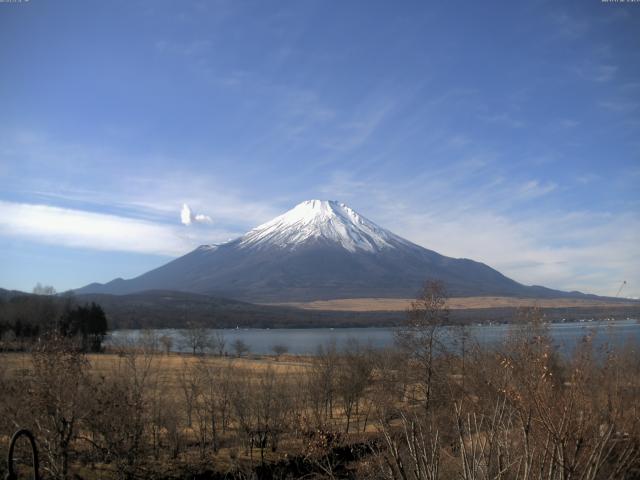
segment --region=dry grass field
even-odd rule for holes
[[[640,359],[636,344],[623,347],[595,346],[592,337],[586,336],[570,358],[559,356],[537,311],[531,311],[527,328],[516,331],[497,349],[468,348],[447,350],[441,340],[445,332],[431,323],[412,324],[403,331],[401,348],[394,350],[372,350],[354,343],[341,352],[329,346],[314,356],[256,356],[244,357],[166,354],[144,342],[101,354],[82,354],[69,339],[58,338],[32,345],[32,352],[0,352],[0,456],[5,456],[9,437],[18,428],[31,428],[39,441],[43,468],[48,479],[127,480],[146,478],[161,480],[279,478],[408,480],[481,480],[485,479],[530,480],[522,471],[541,472],[540,479],[567,480],[564,472],[571,471],[584,480],[640,478]],[[468,475],[467,465],[475,465],[479,475]],[[404,468],[424,472],[406,477]],[[0,479],[7,473],[0,464]]]
[[[287,355],[283,355],[279,360],[272,356],[258,356],[237,358],[232,356],[225,357],[211,356],[195,356],[187,354],[158,354],[153,355],[154,365],[162,370],[167,377],[175,377],[181,372],[185,365],[189,366],[199,362],[204,362],[212,368],[226,366],[230,364],[238,368],[258,373],[270,368],[277,374],[287,373],[289,374],[305,372],[310,366],[310,357]],[[122,361],[122,356],[116,353],[106,353],[102,354],[87,354],[86,358],[90,365],[93,372],[99,374],[111,371]],[[4,371],[10,373],[31,368],[32,364],[32,356],[28,353],[17,352],[0,354]]]
[[[639,302],[589,299],[541,299],[506,297],[460,297],[447,299],[447,307],[452,310],[502,308],[517,308],[528,307],[551,308],[600,307],[608,307],[637,306]],[[354,298],[350,299],[340,299],[303,302],[294,302],[271,304],[270,305],[288,306],[310,310],[367,312],[382,311],[406,311],[410,306],[413,299],[399,298]]]
[[[238,431],[249,426],[241,426],[237,418],[217,436],[218,447],[211,449],[211,431],[207,424],[221,419],[211,417],[210,408],[227,408],[231,417],[231,398],[234,394],[229,390],[224,393],[210,389],[228,389],[232,384],[244,385],[246,389],[235,392],[240,407],[247,396],[261,393],[272,377],[276,383],[267,387],[283,389],[278,393],[289,395],[300,385],[304,385],[312,367],[312,359],[293,355],[240,357],[179,354],[128,350],[130,351],[83,355],[86,364],[85,371],[93,384],[123,380],[129,389],[137,390],[145,398],[140,405],[145,424],[157,421],[167,415],[175,421],[175,447],[181,451],[173,460],[155,461],[154,469],[165,472],[169,479],[170,470],[191,464],[195,469],[202,468],[204,463],[215,465],[216,471],[224,472],[256,464],[259,448],[255,445],[247,451],[244,442],[238,440]],[[34,371],[34,356],[27,352],[0,352],[0,380],[23,379],[32,378]],[[97,463],[90,468],[74,460],[71,467],[81,479],[113,479],[122,477],[114,463]],[[283,438],[278,452],[265,448],[264,457],[268,462],[276,462],[292,454],[299,454],[302,447],[298,439]],[[16,427],[0,428],[0,453],[8,442],[9,437]],[[172,423],[170,419],[168,424],[159,428],[165,450],[169,450],[168,432]],[[118,419],[112,416],[110,421],[117,425],[121,422],[136,423],[136,415],[126,408],[122,413],[132,416],[128,419]],[[74,447],[80,456],[89,451],[89,444],[76,440]],[[206,378],[207,372],[229,372],[229,377]],[[337,424],[343,423],[338,405],[333,409]],[[254,415],[253,409],[260,407],[252,404],[243,406],[248,410],[242,414]],[[207,444],[206,462],[203,457],[201,444]],[[131,405],[135,396],[125,395],[126,403]],[[226,407],[219,403],[219,395],[225,395]],[[151,434],[144,425],[146,441],[150,441]],[[26,476],[30,470],[23,465],[19,468]],[[78,431],[78,437],[89,436],[86,431]],[[259,429],[257,421],[252,419],[250,425]],[[148,456],[150,450],[148,446],[143,453]],[[0,478],[5,473],[0,467]],[[266,410],[257,415],[267,415]]]

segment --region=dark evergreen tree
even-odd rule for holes
[[[59,335],[70,337],[80,337],[82,341],[82,346],[83,350],[96,352],[101,350],[103,340],[108,328],[107,323],[106,316],[102,308],[97,304],[93,302],[89,305],[79,305],[72,309],[66,311],[58,324]]]

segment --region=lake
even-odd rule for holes
[[[338,349],[343,348],[350,339],[355,339],[361,344],[378,348],[391,347],[394,343],[395,328],[311,328],[309,329],[221,329],[216,331],[222,332],[226,341],[227,350],[231,350],[231,344],[238,339],[243,340],[254,354],[270,354],[273,345],[285,345],[290,353],[297,354],[314,354],[320,346],[335,342]],[[594,345],[600,346],[606,343],[617,346],[631,343],[640,347],[640,321],[633,319],[611,321],[573,322],[549,324],[549,333],[561,352],[570,353],[578,342],[588,334],[594,334]],[[476,325],[467,327],[468,336],[484,346],[495,346],[500,344],[510,332],[522,327],[500,324],[498,325]],[[143,333],[143,330],[116,330],[111,333],[104,344],[115,345],[125,342],[136,342]],[[151,331],[158,336],[166,335],[173,339],[172,351],[185,352],[189,351],[180,329],[159,329]]]

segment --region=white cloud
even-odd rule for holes
[[[183,206],[181,210],[181,223],[185,225],[190,225],[192,222],[192,214],[190,209],[187,204],[183,204]]]
[[[171,225],[115,215],[41,205],[17,203],[0,201],[0,234],[51,244],[99,250],[122,251],[172,256],[185,254],[199,244],[208,243],[216,239],[225,239],[235,236],[233,232],[219,231],[207,231],[197,235],[185,233],[183,229]]]
[[[212,223],[212,219],[208,215],[200,214],[194,214],[190,208],[187,204],[183,204],[180,215],[181,217],[181,223],[185,225],[190,225],[194,222],[201,223]]]

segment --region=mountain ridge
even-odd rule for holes
[[[584,296],[581,292],[564,292],[540,286],[527,286],[514,281],[486,264],[469,259],[447,257],[411,242],[381,227],[344,204],[336,201],[308,200],[275,218],[226,243],[202,246],[162,266],[129,280],[119,278],[105,284],[94,283],[77,290],[78,293],[128,294],[148,290],[172,290],[228,297],[250,302],[302,301],[365,297],[399,298],[415,296],[426,279],[437,279],[443,282],[451,296],[486,296],[495,295],[549,298]]]

